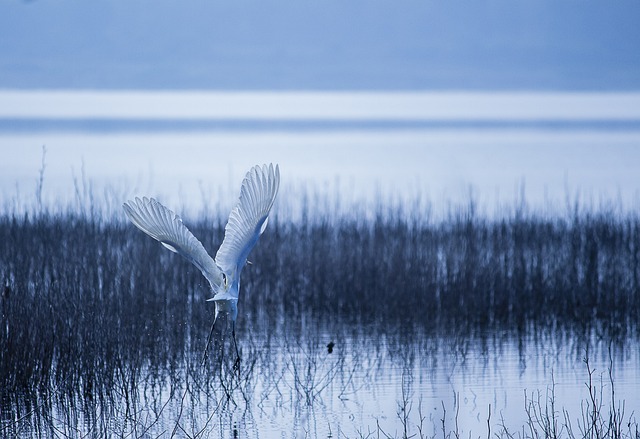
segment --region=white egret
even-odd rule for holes
[[[242,183],[239,201],[230,214],[226,227],[223,241],[213,260],[201,243],[186,227],[179,216],[152,198],[138,198],[123,204],[125,212],[134,225],[172,251],[181,255],[198,267],[210,284],[214,296],[207,301],[215,301],[215,314],[210,336],[220,313],[226,313],[232,321],[232,334],[237,357],[234,367],[238,367],[240,359],[235,338],[235,326],[240,285],[240,275],[250,252],[267,226],[269,213],[274,203],[279,187],[280,178],[279,167],[271,165],[254,166],[246,175]],[[208,340],[203,361],[206,357],[209,342]]]

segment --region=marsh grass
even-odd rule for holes
[[[380,202],[369,216],[304,215],[295,221],[275,215],[250,258],[254,263],[243,272],[243,294],[237,332],[244,362],[236,375],[225,357],[230,340],[220,333],[212,357],[204,369],[200,364],[214,310],[204,302],[210,295],[206,282],[197,270],[118,217],[105,217],[91,197],[88,209],[47,212],[39,197],[35,209],[25,214],[7,210],[0,215],[0,376],[2,423],[18,435],[26,421],[37,436],[74,436],[80,430],[96,435],[140,436],[153,429],[162,412],[174,410],[178,418],[168,431],[180,436],[198,437],[209,424],[182,410],[186,399],[200,400],[199,393],[217,394],[211,414],[249,403],[295,400],[312,407],[337,380],[339,398],[359,391],[352,378],[358,369],[375,367],[376,358],[391,356],[405,365],[429,350],[404,349],[410,340],[444,337],[462,357],[471,339],[489,344],[499,333],[519,337],[550,333],[623,342],[637,338],[640,307],[640,220],[637,215],[575,209],[571,215],[550,217],[519,211],[493,219],[478,216],[473,202],[436,221],[418,207],[383,208]],[[187,225],[209,250],[215,249],[223,236],[224,222],[218,218],[204,217]],[[367,353],[367,360],[350,358],[340,341],[357,340],[357,350]],[[596,413],[598,421],[610,417],[619,430],[625,413],[615,409]],[[546,424],[536,420],[530,437],[549,437]],[[530,417],[540,419],[543,402],[530,400]],[[258,393],[253,387],[256,374],[272,377]],[[586,418],[579,437],[604,437],[590,431]],[[335,339],[338,354],[328,357],[324,345]],[[403,397],[401,419],[406,422],[411,403]],[[38,429],[63,424],[68,430],[56,432]],[[388,338],[384,353],[376,339]],[[618,437],[638,437],[629,429]],[[82,413],[84,425],[77,425],[78,413]],[[115,427],[107,419],[122,419]],[[172,389],[167,397],[161,389]]]

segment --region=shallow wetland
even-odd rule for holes
[[[473,201],[436,220],[418,207],[376,205],[365,215],[310,214],[311,207],[304,205],[299,219],[275,214],[244,270],[237,333],[242,362],[239,371],[234,371],[229,327],[217,331],[207,361],[202,361],[213,313],[206,281],[195,268],[139,232],[119,216],[102,214],[101,209],[17,212],[6,208],[0,216],[0,275],[2,323],[0,327],[0,436],[65,437],[556,437],[639,437],[638,422],[640,275],[640,217],[612,209],[588,210],[576,206],[565,215],[541,215],[517,208],[491,219],[477,214]],[[210,251],[221,242],[225,221],[209,214],[185,223]]]

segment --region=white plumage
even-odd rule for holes
[[[239,294],[241,272],[247,261],[247,257],[266,227],[269,213],[273,205],[279,188],[280,178],[279,167],[271,165],[254,166],[246,175],[242,183],[239,201],[230,214],[225,230],[224,238],[214,260],[207,252],[201,243],[186,227],[179,216],[152,198],[138,198],[123,204],[125,212],[134,225],[172,251],[180,254],[195,265],[208,280],[215,295],[210,300],[215,301],[216,307],[215,319],[222,312],[228,313],[233,323],[233,332],[235,344],[235,323],[237,316],[237,302]]]

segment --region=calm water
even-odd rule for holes
[[[445,214],[453,202],[465,202],[472,191],[485,214],[499,213],[524,196],[532,209],[564,215],[568,200],[578,199],[588,207],[609,206],[631,212],[640,208],[640,98],[636,95],[464,95],[245,95],[157,95],[27,94],[0,92],[0,145],[5,159],[0,162],[0,205],[14,210],[32,209],[43,144],[47,147],[43,197],[50,206],[83,205],[95,196],[117,213],[121,201],[135,195],[152,194],[187,215],[229,211],[244,171],[257,162],[279,162],[283,177],[281,217],[297,217],[295,196],[308,187],[322,194],[339,194],[335,206],[314,206],[340,214],[373,200],[420,199],[434,204],[434,215]],[[123,386],[106,400],[84,403],[60,393],[17,411],[2,411],[4,424],[30,413],[20,424],[17,432],[34,433],[34,428],[57,429],[68,433],[105,431],[154,437],[175,431],[177,436],[238,437],[367,437],[369,433],[402,436],[406,424],[409,433],[440,434],[458,429],[461,436],[486,437],[488,415],[492,433],[499,431],[502,423],[512,432],[521,432],[528,419],[527,401],[537,401],[544,411],[554,384],[555,409],[562,417],[565,408],[575,429],[582,419],[589,375],[583,360],[588,353],[594,385],[607,408],[612,389],[608,373],[611,366],[615,385],[615,401],[625,401],[627,415],[639,407],[640,355],[635,338],[610,341],[594,330],[585,335],[533,329],[519,337],[513,334],[488,334],[462,339],[449,335],[367,335],[363,329],[340,325],[339,334],[309,323],[309,332],[296,339],[283,330],[264,338],[257,326],[239,335],[244,361],[239,375],[233,373],[225,360],[200,368],[198,355],[188,355],[176,366],[146,364],[138,376],[122,376]],[[329,340],[336,343],[333,354],[326,352]]]
[[[472,340],[462,340],[444,336],[435,338],[417,336],[414,342],[397,335],[368,339],[361,334],[354,338],[336,339],[333,354],[326,353],[325,340],[334,340],[327,334],[302,338],[275,335],[268,340],[261,337],[241,337],[240,344],[244,361],[238,374],[231,370],[232,359],[218,362],[214,355],[204,368],[200,368],[200,356],[196,355],[173,370],[154,364],[145,365],[139,373],[124,376],[104,400],[73,397],[61,392],[37,400],[34,415],[27,406],[13,415],[29,413],[14,431],[25,434],[51,430],[72,434],[115,434],[154,437],[175,431],[178,437],[192,436],[200,432],[207,437],[356,437],[386,433],[394,437],[402,437],[406,425],[407,434],[442,435],[443,424],[447,433],[456,431],[463,437],[486,437],[489,424],[492,432],[520,433],[530,419],[526,409],[550,410],[552,401],[561,424],[567,415],[577,433],[584,415],[589,413],[588,371],[584,360],[588,352],[595,394],[607,414],[611,403],[610,366],[614,377],[615,403],[626,408],[627,416],[640,405],[637,387],[640,377],[640,357],[636,341],[612,345],[594,335],[578,341],[572,334],[538,334],[520,339],[496,334]],[[9,426],[6,411],[2,422]]]
[[[204,204],[223,202],[222,210],[229,211],[244,171],[255,163],[278,162],[283,170],[283,190],[294,192],[304,184],[324,193],[341,193],[342,210],[349,212],[351,204],[379,197],[429,200],[438,214],[446,210],[451,202],[468,201],[470,190],[488,214],[524,196],[533,208],[564,213],[568,198],[595,206],[612,203],[629,210],[640,208],[640,150],[640,95],[595,93],[279,93],[172,93],[22,92],[0,91],[0,144],[6,159],[0,162],[0,196],[3,203],[16,204],[34,192],[44,144],[47,150],[43,199],[53,205],[78,199],[75,187],[85,174],[95,194],[102,199],[105,186],[121,198],[139,194],[159,195],[167,204],[201,212]]]

